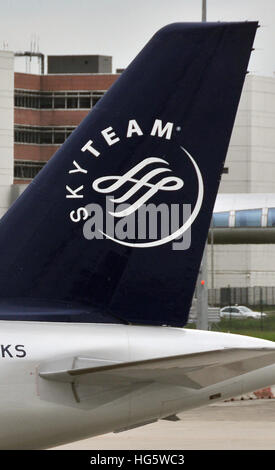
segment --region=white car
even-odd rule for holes
[[[220,312],[220,317],[223,318],[229,318],[248,319],[246,318],[255,319],[259,319],[262,317],[266,317],[266,314],[264,313],[252,311],[252,310],[245,306],[240,306],[236,305],[234,306],[227,306],[221,309]]]

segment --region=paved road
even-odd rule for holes
[[[221,449],[226,450],[241,449],[246,450],[259,449],[266,449],[275,450],[275,399],[253,400],[218,403],[179,414],[181,421],[175,422],[162,421],[118,434],[109,434],[57,447],[54,449],[76,449],[95,450],[108,449],[112,450],[139,449],[161,449],[165,450],[174,449],[194,450],[203,449]]]

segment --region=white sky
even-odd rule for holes
[[[39,39],[39,50],[45,54],[100,54],[113,56],[113,70],[126,67],[155,32],[161,27],[172,22],[185,21],[201,21],[201,0],[41,0],[4,0],[1,5],[0,26],[0,49],[3,49],[3,41],[8,42],[8,49],[15,51],[30,50],[31,39],[36,35]],[[272,75],[275,70],[275,0],[208,0],[207,11],[207,20],[212,21],[258,20],[263,27],[258,29],[255,45],[256,50],[253,54],[249,67],[251,72],[262,75]],[[25,71],[25,59],[16,59],[16,70]],[[33,59],[31,73],[36,73],[38,69]]]

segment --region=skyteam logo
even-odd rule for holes
[[[193,156],[182,146],[169,142],[172,135],[173,123],[167,123],[165,127],[160,120],[155,120],[150,136],[165,139],[165,145],[160,146],[166,155],[150,155],[151,148],[146,156],[119,174],[106,174],[93,179],[90,186],[90,201],[97,200],[100,194],[103,198],[100,204],[92,202],[70,212],[70,218],[74,223],[84,221],[83,230],[83,236],[88,240],[106,238],[125,246],[140,248],[156,247],[171,242],[173,249],[189,249],[191,242],[191,227],[202,206],[204,190],[201,172]],[[111,126],[100,132],[110,147],[121,142]],[[67,199],[77,199],[84,198],[84,185],[73,188],[67,184]],[[97,158],[101,156],[101,152],[93,145],[93,141],[89,140],[80,150]],[[128,122],[127,139],[131,138],[133,134],[143,135],[141,128],[136,121],[132,120]],[[80,174],[87,175],[88,171],[77,162],[73,161],[74,169],[68,170],[70,174]],[[187,188],[184,175],[176,173],[172,166],[175,161],[179,163],[178,168],[186,167],[188,171]],[[189,202],[186,198],[194,194],[194,189],[196,193],[196,198]]]
[[[182,179],[175,177],[164,177],[154,184],[150,183],[154,177],[164,172],[170,172],[170,168],[159,167],[150,171],[147,167],[154,163],[159,163],[169,165],[169,163],[161,158],[149,157],[144,160],[126,173],[121,176],[112,176],[100,178],[94,181],[93,186],[94,190],[103,193],[114,193],[128,182],[134,183],[134,185],[120,197],[111,199],[112,202],[117,203],[127,202],[134,195],[145,185],[149,188],[147,192],[130,205],[127,209],[111,213],[115,217],[122,217],[130,215],[138,209],[149,200],[155,194],[160,190],[174,191],[183,187],[184,183]],[[140,179],[135,179],[134,176],[145,168],[149,171]],[[98,185],[107,181],[116,181],[109,186],[102,188]]]

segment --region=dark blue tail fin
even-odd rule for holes
[[[0,221],[0,295],[6,307],[13,300],[16,305],[36,305],[28,313],[18,308],[11,310],[10,318],[76,321],[122,321],[141,324],[160,325],[182,325],[186,323],[230,137],[257,26],[255,22],[239,23],[180,23],[170,25],[158,31],[155,35],[54,156]]]

